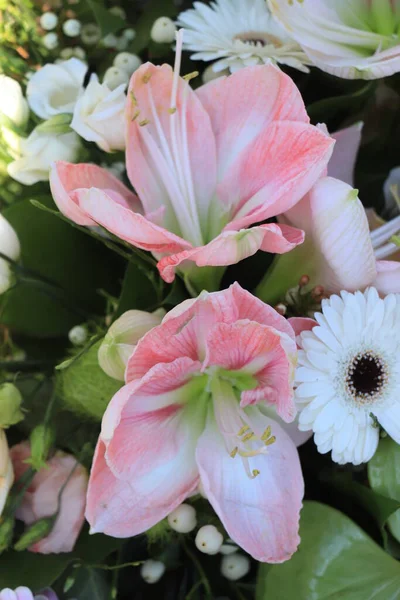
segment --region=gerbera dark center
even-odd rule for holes
[[[263,46],[272,45],[278,48],[282,46],[282,42],[276,37],[272,35],[265,33],[261,33],[253,31],[248,32],[236,35],[233,39],[248,43],[252,45],[259,45]]]
[[[346,381],[349,393],[360,402],[367,402],[373,400],[376,395],[380,393],[386,381],[387,377],[384,363],[381,358],[371,352],[364,352],[355,356],[349,366]]]

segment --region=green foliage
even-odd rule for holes
[[[101,30],[102,38],[109,34],[114,33],[118,31],[123,28],[126,24],[125,20],[120,17],[109,12],[104,6],[103,2],[99,2],[98,0],[86,0],[87,4],[91,10],[96,21]]]
[[[300,528],[301,545],[291,560],[281,565],[261,565],[259,569],[256,600],[268,600],[272,599],[287,600],[323,600],[344,598],[342,600],[397,600],[400,596],[400,564],[387,554],[347,517],[333,508],[313,502],[306,502],[302,512]]]
[[[165,16],[172,18],[176,16],[178,12],[178,8],[172,0],[151,0],[135,24],[136,36],[129,48],[129,51],[135,53],[139,53],[144,50],[150,41],[150,34],[153,23],[158,17]]]
[[[400,502],[400,446],[394,441],[388,437],[381,440],[377,451],[371,460],[368,464],[368,476],[371,487],[380,494],[395,501]],[[389,517],[388,524],[390,530],[394,537],[400,542],[400,509]]]

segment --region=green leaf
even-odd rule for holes
[[[10,222],[16,231],[20,240],[22,252],[21,261],[24,269],[31,271],[50,283],[47,287],[29,276],[26,280],[7,292],[1,299],[2,303],[1,322],[18,332],[35,337],[53,337],[66,334],[73,325],[83,322],[89,314],[101,314],[105,307],[105,300],[98,292],[102,289],[116,294],[121,260],[100,243],[49,213],[37,209],[28,200],[14,203],[4,211],[4,215]],[[41,198],[41,202],[48,207],[54,207],[52,198]]]
[[[258,576],[256,600],[323,600],[398,600],[400,596],[400,564],[387,554],[354,523],[349,518],[333,508],[314,502],[306,502],[301,515],[300,529],[301,543],[299,549],[289,561],[280,565],[261,565]]]
[[[371,487],[380,494],[395,501],[400,502],[400,446],[390,438],[388,437],[380,440],[378,449],[373,457],[368,464],[368,476]],[[395,538],[400,542],[400,509],[389,517],[388,522],[389,529]]]
[[[170,0],[153,0],[148,2],[146,8],[139,19],[137,21],[135,25],[136,36],[129,48],[129,51],[135,53],[139,53],[147,47],[150,41],[150,34],[152,26],[155,20],[160,17],[165,16],[172,18],[178,13],[178,7]]]
[[[157,288],[161,288],[162,282],[157,271],[146,265],[140,266],[132,262],[128,264],[123,283],[117,311],[115,317],[118,317],[128,310],[134,309],[141,310],[154,310],[158,306],[160,299],[159,297],[160,293]]]
[[[126,21],[117,15],[115,15],[105,8],[102,3],[95,0],[86,0],[87,5],[89,6],[97,23],[101,30],[102,38],[109,34],[114,33],[126,26]]]
[[[104,572],[90,568],[81,568],[77,574],[74,584],[67,593],[78,600],[109,600],[110,597],[111,587],[109,580]]]

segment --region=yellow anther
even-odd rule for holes
[[[152,73],[147,73],[143,75],[142,79],[143,83],[147,84],[151,78],[152,77]]]
[[[176,113],[177,109],[176,107],[173,107],[168,109],[169,114],[171,114],[171,115]]]
[[[137,120],[135,119],[139,116],[140,112],[138,109],[133,115],[131,119],[132,121]]]
[[[240,437],[241,436],[245,433],[250,430],[250,427],[248,425],[244,425],[239,431],[237,435]]]
[[[139,121],[139,125],[142,126],[146,126],[150,121],[148,119],[144,119],[141,121]]]
[[[230,456],[233,458],[235,458],[236,455],[238,451],[238,447],[236,447],[230,452]]]
[[[261,438],[262,441],[266,441],[271,435],[271,426],[268,426],[262,435]]]
[[[239,455],[244,458],[248,458],[260,455],[260,449],[254,449],[256,450],[251,450],[247,451],[243,450],[239,450]]]
[[[197,71],[195,71],[193,72],[183,76],[183,79],[188,82],[193,79],[199,75],[199,72]]]
[[[136,107],[137,104],[137,100],[133,91],[130,91],[130,95],[132,102]]]
[[[258,476],[260,473],[260,471],[256,469],[253,469],[252,472],[252,474],[254,478]]]
[[[246,442],[248,441],[257,439],[257,438],[251,430],[250,432],[245,435],[242,439],[242,442]]]
[[[273,436],[271,437],[267,440],[264,442],[266,447],[267,446],[271,445],[276,442],[276,438],[277,437]]]

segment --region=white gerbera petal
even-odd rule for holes
[[[202,2],[195,2],[194,7],[181,13],[178,18],[177,25],[185,29],[184,42],[184,48],[193,52],[191,59],[209,61],[219,59],[213,66],[215,71],[219,71],[229,68],[232,73],[245,66],[261,64],[271,61],[287,65],[304,72],[308,72],[310,61],[300,47],[284,30],[281,26],[272,16],[264,0],[216,0],[208,6]]]
[[[382,300],[375,289],[371,288],[362,293],[341,292],[341,296],[333,296],[322,302],[322,312],[315,315],[318,324],[312,331],[304,332],[298,337],[300,348],[295,379],[296,387],[295,395],[299,411],[299,429],[303,431],[313,429],[319,452],[324,453],[332,450],[332,459],[340,464],[350,463],[357,464],[370,460],[376,450],[379,439],[379,423],[396,442],[400,443],[400,364],[398,360],[400,349],[400,294],[392,294]]]

